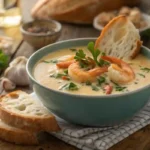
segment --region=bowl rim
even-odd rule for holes
[[[45,36],[55,35],[55,34],[60,32],[62,30],[62,26],[61,23],[55,20],[49,19],[50,20],[36,19],[38,20],[33,20],[22,24],[20,27],[20,31],[24,34],[34,36],[40,37]],[[26,30],[24,28],[25,25],[32,24],[33,22],[37,22],[36,21],[46,22],[50,23],[51,22],[55,24],[56,24],[57,31],[51,32],[53,33],[44,34],[40,34],[29,32]]]
[[[32,58],[39,54],[43,50],[47,47],[55,45],[60,44],[71,41],[80,41],[84,40],[82,41],[89,40],[95,40],[98,38],[96,37],[90,37],[86,38],[79,38],[66,40],[57,42],[53,44],[48,45],[40,49],[32,54],[29,58],[27,62],[26,68],[28,76],[29,76],[31,80],[39,86],[40,86],[45,89],[48,90],[49,90],[56,93],[65,95],[70,96],[82,98],[84,97],[85,98],[106,98],[117,97],[115,98],[122,96],[126,96],[137,93],[138,92],[144,90],[148,88],[150,88],[150,84],[147,85],[138,89],[131,91],[119,94],[101,95],[79,95],[67,92],[65,92],[61,91],[46,87],[47,86],[44,86],[37,81],[36,80],[33,76],[31,72],[30,73],[29,69],[30,71],[29,66],[32,60]],[[149,51],[150,51],[150,49],[144,46],[141,46],[144,48]],[[35,62],[34,67],[35,65],[40,59],[39,60]],[[32,70],[32,72],[34,68],[33,66]],[[44,57],[43,55],[41,58]]]

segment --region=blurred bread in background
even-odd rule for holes
[[[102,12],[96,16],[97,22],[99,25],[104,26],[112,19],[117,16],[122,15],[123,15],[127,16],[130,21],[132,21],[132,22],[135,26],[136,28],[140,29],[145,27],[148,26],[147,20],[145,20],[144,16],[143,18],[143,13],[141,12],[139,8],[135,7],[131,8],[126,6],[124,6],[119,9],[120,10],[106,12]]]
[[[40,19],[54,19],[60,21],[71,23],[84,24],[92,24],[93,20],[94,17],[101,12],[106,11],[108,11],[118,9],[123,6],[125,5],[130,6],[134,6],[139,4],[140,2],[140,0],[113,0],[113,3],[112,0],[68,0],[38,0],[38,1],[34,6],[31,11],[31,14],[33,18]]]

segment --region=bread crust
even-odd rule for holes
[[[32,17],[35,18],[43,19],[44,18],[48,19],[50,18],[55,19],[61,21],[73,23],[87,24],[91,24],[93,21],[94,17],[98,14],[103,11],[107,11],[120,8],[123,4],[122,0],[116,0],[110,5],[108,5],[108,1],[102,0],[84,0],[80,1],[76,0],[39,0],[32,9],[31,12]]]
[[[119,20],[121,20],[124,24],[127,20],[128,19],[124,16],[123,15],[116,17],[113,19],[105,26],[100,34],[100,35],[97,39],[95,43],[95,48],[98,48],[99,44],[103,38],[104,38],[105,34],[108,30],[109,29]]]
[[[5,141],[17,144],[28,145],[37,145],[38,143],[38,141],[35,132],[34,134],[27,131],[22,130],[17,128],[12,127],[2,126],[0,123],[0,139],[5,140]]]
[[[92,22],[93,18],[98,12],[96,12],[94,11],[91,15],[87,15],[88,9],[89,9],[88,6],[95,6],[95,3],[99,1],[100,0],[94,0],[90,1],[88,0],[86,1],[80,5],[77,4],[70,8],[69,7],[66,9],[60,9],[58,10],[57,8],[55,9],[59,11],[49,13],[47,9],[46,15],[47,13],[46,17],[50,17],[55,19],[57,20],[69,22],[71,21],[73,23],[81,23],[90,24]],[[39,14],[41,17],[45,10],[41,8],[47,5],[47,8],[51,9],[52,8],[50,7],[55,7],[55,3],[51,2],[47,0],[42,0],[44,1],[39,1],[33,8],[31,11],[31,13],[32,17],[37,18]],[[64,2],[66,1],[61,1],[62,4],[66,3]],[[54,6],[52,5],[54,4]],[[78,15],[78,19],[77,17]],[[66,4],[67,6],[67,3]]]
[[[59,131],[60,129],[54,116],[50,114],[49,116],[46,116],[42,118],[37,116],[26,116],[22,114],[15,113],[10,110],[4,108],[4,104],[2,104],[2,102],[5,97],[6,96],[16,95],[16,93],[19,93],[23,91],[15,91],[13,92],[4,96],[0,98],[0,118],[6,123],[12,126],[14,126],[18,128],[32,132],[47,131],[49,132],[54,131]]]
[[[104,39],[105,35],[109,29],[113,28],[113,25],[117,23],[118,22],[122,24],[122,25],[127,23],[128,21],[127,17],[122,15],[119,16],[114,18],[103,28],[103,29],[100,35],[97,39],[95,43],[95,48],[97,48],[101,49],[101,47],[99,47],[100,44],[103,39]],[[132,50],[132,52],[129,57],[129,59],[133,59],[134,58],[139,54],[141,47],[141,46],[143,42],[138,39],[137,38],[136,45],[136,46],[134,50]]]
[[[138,40],[136,45],[137,45],[134,51],[131,56],[132,60],[133,59],[139,54],[140,50],[141,47],[143,42],[139,40]]]

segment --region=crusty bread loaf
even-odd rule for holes
[[[137,54],[139,53],[142,43],[140,40],[140,37],[139,32],[135,27],[131,21],[125,16],[118,16],[113,19],[105,26],[97,40],[96,39],[95,47],[106,53],[106,55],[108,55],[120,58],[126,58],[128,59],[136,57]]]
[[[5,141],[17,144],[30,145],[34,145],[38,144],[38,141],[35,133],[33,133],[17,128],[10,126],[5,123],[1,120],[0,121],[0,139],[5,140]]]
[[[6,123],[13,126],[33,132],[38,131],[46,131],[50,132],[53,131],[57,131],[60,129],[54,116],[43,106],[38,102],[31,97],[31,96],[24,92],[18,90],[4,96],[0,98],[0,118]]]
[[[132,5],[136,3],[138,0],[134,1],[135,3],[130,3],[125,0],[113,0],[113,2],[112,4],[112,0],[39,0],[35,5],[32,10],[31,13],[33,18],[46,19],[52,18],[57,20],[62,21],[73,23],[90,24],[93,22],[93,18],[99,13],[105,11],[114,10],[112,9],[117,9],[126,4]],[[110,2],[111,4],[111,5],[109,4]]]

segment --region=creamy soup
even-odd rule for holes
[[[133,71],[134,78],[130,81],[126,82],[126,78],[128,78],[128,74],[127,72],[127,77],[125,76],[126,77],[121,77],[121,80],[125,78],[125,82],[126,83],[118,83],[115,81],[113,81],[113,77],[111,78],[110,79],[109,75],[114,76],[118,78],[120,78],[123,70],[124,73],[124,69],[119,70],[119,76],[117,76],[118,72],[115,72],[111,74],[109,72],[109,68],[108,70],[101,73],[97,73],[95,77],[95,80],[90,81],[82,80],[83,77],[84,79],[84,75],[80,74],[79,71],[80,70],[86,73],[92,69],[94,68],[89,68],[86,66],[82,66],[82,64],[78,63],[80,65],[77,71],[78,77],[79,75],[79,80],[70,75],[69,74],[68,67],[64,68],[60,67],[59,68],[57,64],[61,62],[70,62],[71,65],[76,62],[78,58],[77,57],[74,61],[74,57],[81,48],[87,57],[88,56],[92,58],[92,56],[86,47],[73,47],[75,48],[68,49],[64,49],[54,52],[53,52],[46,56],[41,59],[36,65],[34,69],[34,76],[35,78],[38,82],[46,87],[57,90],[74,94],[85,95],[99,95],[114,94],[118,94],[130,91],[132,91],[147,85],[150,83],[150,60],[141,54],[138,55],[135,59],[126,61],[124,59],[124,62],[128,64],[128,65]],[[104,66],[108,67],[113,63],[111,62],[105,61],[109,63]],[[80,50],[80,54],[82,57],[82,54]],[[90,60],[91,64],[93,61]],[[118,68],[116,68],[117,70],[118,71]]]

